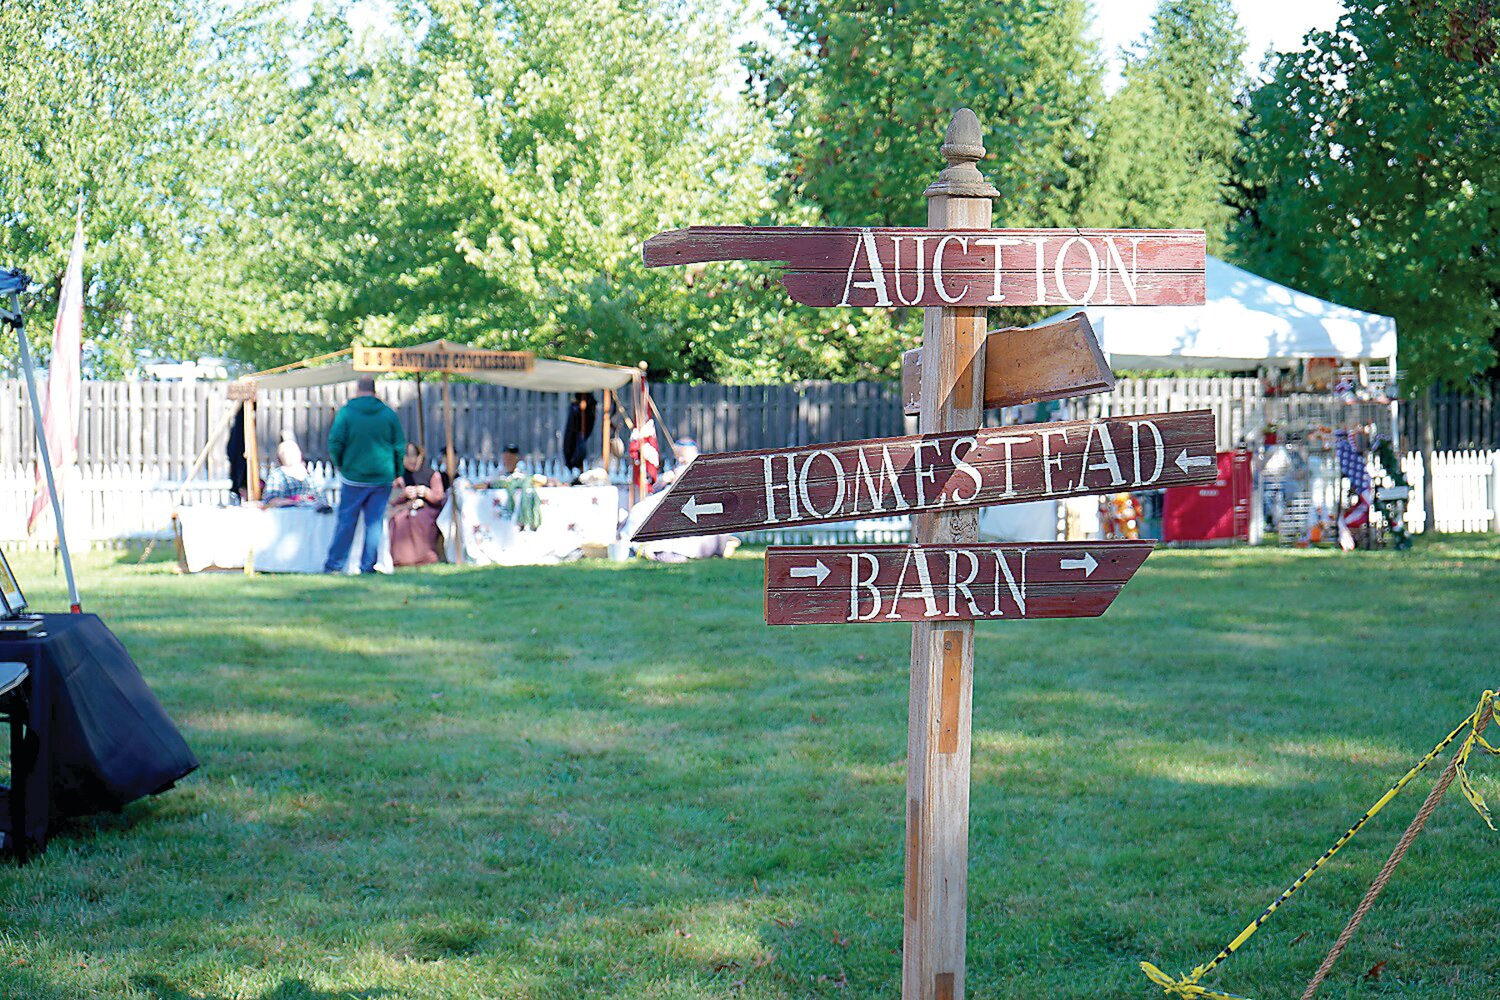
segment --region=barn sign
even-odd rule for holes
[[[1147,414],[997,428],[982,428],[985,408],[1106,391],[1115,380],[1083,313],[1034,329],[986,330],[989,307],[1097,305],[1202,305],[1205,297],[1205,234],[1195,230],[993,229],[993,201],[1000,194],[976,168],[985,151],[975,114],[963,108],[954,115],[940,150],[947,165],[927,189],[927,228],[829,228],[702,226],[658,234],[644,242],[643,259],[651,267],[730,261],[774,262],[793,301],[817,307],[924,308],[922,347],[903,356],[903,404],[918,420],[919,435],[703,456],[688,465],[634,533],[636,542],[743,530],[791,528],[879,516],[913,515],[913,544],[771,547],[765,560],[765,620],[773,625],[909,622],[912,626],[906,797],[906,855],[901,986],[902,1000],[964,1000],[966,899],[975,623],[1102,614],[1152,551],[1152,542],[980,543],[976,510],[987,505],[1215,481],[1215,435],[1211,411]]]
[[[832,445],[698,456],[682,473],[634,535],[635,541],[806,525],[1134,489],[1152,489],[1213,482],[1217,475],[1212,411],[1193,411],[1025,425],[942,434],[846,442]]]
[[[1205,237],[1201,230],[1050,230],[1046,229],[946,230],[909,228],[697,227],[654,235],[643,247],[647,266],[681,265],[733,260],[780,262],[784,268],[781,280],[793,300],[806,305],[894,308],[903,306],[1134,305],[1199,304],[1205,299]]]
[[[1124,542],[934,545],[803,546],[768,548],[765,570],[765,620],[772,625],[905,621],[978,621],[982,620],[1093,617],[1102,614],[1152,550],[1154,542]]]

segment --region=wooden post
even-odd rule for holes
[[[965,985],[966,902],[974,627],[972,621],[913,625],[909,712],[905,892],[904,896],[902,1000],[963,1000]],[[924,307],[919,433],[926,435],[981,427],[986,315],[984,307]],[[959,109],[949,125],[941,151],[948,165],[926,191],[929,228],[986,230],[992,223],[992,201],[999,193],[983,179],[976,164],[985,154],[978,119],[970,109]],[[915,541],[926,544],[972,543],[978,539],[978,511],[972,508],[951,513],[927,513],[914,516]]]
[[[602,440],[601,447],[602,464],[607,476],[611,455],[611,449],[612,391],[606,388],[603,392],[601,424],[602,429],[601,436]]]
[[[645,402],[647,362],[640,362],[633,397],[633,406],[635,429],[642,429],[649,416]],[[648,487],[643,463],[639,457],[641,453],[638,448],[633,470],[634,474],[633,479],[634,487],[631,499],[633,504],[648,495]],[[639,445],[644,448],[644,439]]]
[[[256,423],[257,401],[252,397],[244,402],[245,414],[245,456],[247,464],[247,500],[258,502],[261,498],[261,485],[259,473],[259,462],[258,439]]]
[[[462,551],[462,538],[459,497],[456,487],[458,472],[455,458],[453,428],[453,417],[450,390],[450,377],[448,372],[442,372],[442,399],[445,428],[445,459],[446,469],[449,479],[449,487],[452,493],[453,520],[455,535],[455,565],[462,565],[464,561]]]
[[[415,386],[417,413],[417,423],[418,429],[417,438],[422,447],[424,454],[428,446],[425,433],[425,410],[422,392],[422,377],[420,372],[415,374]]]

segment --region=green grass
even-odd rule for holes
[[[898,991],[909,628],[893,625],[769,629],[760,622],[761,563],[751,557],[674,567],[639,564],[410,572],[393,579],[186,577],[101,553],[84,560],[85,604],[114,626],[203,761],[203,769],[169,794],[63,829],[40,862],[0,874],[0,997],[125,997],[155,1000],[579,997],[894,997]],[[980,625],[977,650],[968,949],[969,996],[984,998],[1159,998],[1135,968],[1141,958],[1180,971],[1209,958],[1500,679],[1500,543],[1468,537],[1401,554],[1247,550],[1156,553],[1103,620]],[[1500,995],[1500,841],[1455,793],[1436,814],[1320,997],[1488,998]],[[1416,784],[1209,982],[1263,1000],[1296,997],[1427,790]],[[38,603],[57,607],[61,591],[47,556],[15,560]],[[1475,760],[1479,789],[1500,800],[1500,766]]]

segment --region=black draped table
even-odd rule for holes
[[[25,663],[30,671],[29,735],[24,759],[11,764],[22,773],[26,797],[26,832],[32,852],[44,848],[51,822],[68,817],[119,809],[133,800],[167,790],[200,764],[121,643],[95,614],[48,614],[42,632],[23,639],[0,640],[0,661]],[[9,824],[9,809],[0,811],[0,823]]]

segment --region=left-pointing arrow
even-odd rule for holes
[[[1083,570],[1086,578],[1091,577],[1098,564],[1091,553],[1085,552],[1082,559],[1061,559],[1059,565],[1061,570]]]
[[[682,508],[682,513],[694,524],[698,523],[700,516],[722,514],[724,509],[722,503],[698,503],[695,496],[690,496]]]
[[[1184,474],[1190,474],[1190,470],[1195,467],[1208,467],[1215,465],[1215,459],[1210,456],[1203,456],[1189,457],[1186,448],[1178,454],[1174,462]]]
[[[789,577],[796,579],[814,579],[820,587],[829,574],[831,570],[819,559],[813,567],[794,567],[789,570]]]

